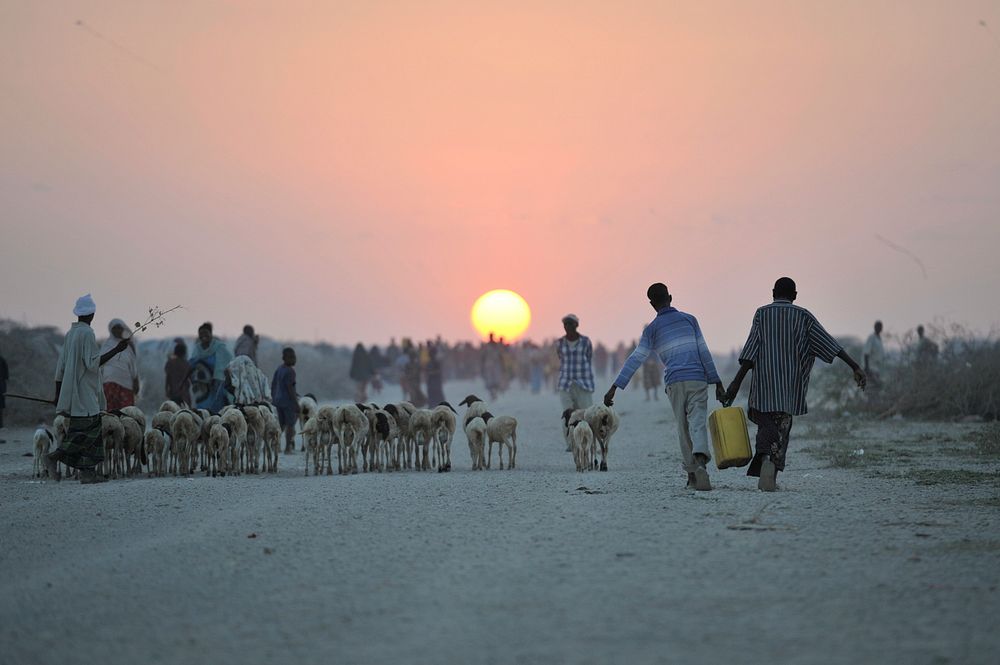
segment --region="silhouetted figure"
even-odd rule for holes
[[[257,352],[259,344],[259,335],[256,334],[253,326],[248,324],[244,326],[242,335],[237,340],[234,347],[233,356],[248,356],[257,366]]]
[[[792,419],[807,412],[806,395],[811,371],[816,357],[828,363],[839,357],[851,368],[858,386],[864,390],[867,379],[862,369],[809,311],[793,304],[797,294],[795,282],[786,276],[777,280],[772,291],[773,302],[758,309],[754,316],[749,336],[739,357],[740,369],[725,396],[726,403],[732,403],[746,374],[753,370],[749,401],[749,419],[757,425],[756,452],[747,472],[748,476],[759,477],[758,488],[764,491],[775,491],[777,473],[784,470]]]
[[[353,353],[349,374],[350,378],[355,381],[356,387],[355,402],[368,402],[367,389],[368,383],[376,373],[371,361],[371,358],[363,345],[359,342],[356,346]]]
[[[300,410],[297,392],[295,367],[297,360],[294,349],[290,347],[285,347],[282,352],[283,364],[277,368],[273,376],[271,385],[272,403],[277,409],[280,426],[285,435],[285,454],[292,454],[295,448],[294,443],[295,428]]]
[[[436,344],[428,343],[428,352],[429,356],[427,365],[425,369],[428,405],[435,406],[446,400],[443,390],[443,374],[439,347]]]
[[[604,397],[604,404],[612,406],[616,388],[624,389],[645,360],[654,352],[665,368],[664,380],[673,413],[677,422],[678,438],[682,455],[682,467],[687,475],[687,486],[702,491],[712,490],[707,470],[711,455],[708,443],[707,418],[708,384],[715,384],[716,398],[722,401],[724,394],[722,383],[696,318],[671,306],[672,297],[665,284],[657,283],[650,286],[646,293],[650,305],[657,313],[653,321],[644,328],[642,336]]]
[[[502,345],[495,339],[495,335],[491,332],[487,341],[481,349],[481,371],[485,386],[490,395],[491,400],[495,400],[501,392],[504,382],[504,366]]]
[[[882,374],[884,370],[885,358],[885,353],[881,336],[883,325],[880,320],[874,323],[874,328],[873,333],[869,335],[865,343],[863,351],[863,363],[864,369],[871,387],[876,388],[880,386],[882,382]]]
[[[923,325],[918,325],[916,330],[918,337],[916,347],[915,360],[918,368],[924,369],[929,367],[936,363],[939,353],[939,348],[937,344],[929,339],[925,335],[925,330]]]
[[[165,392],[167,399],[171,400],[184,407],[193,407],[193,401],[191,395],[191,383],[190,379],[191,369],[187,357],[187,348],[183,340],[178,339],[175,344],[172,355],[168,358],[164,368],[165,374]]]

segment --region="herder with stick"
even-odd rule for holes
[[[51,480],[61,480],[56,463],[60,462],[80,470],[81,484],[103,482],[94,469],[104,458],[101,431],[101,412],[105,407],[105,396],[102,388],[99,368],[128,347],[128,339],[121,339],[117,345],[102,355],[97,344],[95,334],[91,326],[97,308],[90,293],[77,299],[73,312],[78,318],[67,334],[57,362],[55,377],[56,412],[69,418],[68,431],[59,448],[43,458]]]

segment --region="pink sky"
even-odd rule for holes
[[[607,341],[635,338],[651,314],[643,292],[653,280],[669,284],[677,306],[698,315],[711,347],[722,350],[742,344],[754,309],[769,300],[773,279],[787,273],[799,282],[800,300],[835,334],[865,335],[876,317],[896,334],[937,317],[989,332],[1000,320],[1000,9],[995,2],[684,3],[680,2],[195,2],[7,2],[0,3],[0,291],[0,317],[66,326],[75,297],[90,290],[99,304],[98,319],[135,318],[153,304],[186,306],[160,333],[191,335],[203,319],[230,335],[249,322],[271,337],[352,343],[404,336],[472,339],[468,310],[478,295],[495,287],[516,290],[533,306],[535,339],[559,334],[561,314],[577,312],[583,332]],[[914,260],[878,241],[879,234],[921,258],[927,278]]]

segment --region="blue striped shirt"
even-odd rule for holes
[[[634,374],[653,350],[664,366],[664,384],[668,386],[681,381],[703,381],[709,383],[717,383],[721,381],[696,318],[673,307],[668,307],[658,311],[656,318],[645,328],[637,346],[627,359],[614,384],[620,388],[625,388]]]
[[[806,395],[811,371],[816,357],[830,364],[842,350],[842,346],[829,334],[809,311],[786,300],[776,300],[771,304],[761,307],[756,311],[749,336],[739,358],[740,362],[749,361],[754,365],[748,407],[763,412],[783,412],[795,416],[807,413]]]

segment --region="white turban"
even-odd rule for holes
[[[75,306],[72,313],[77,316],[85,316],[94,314],[96,311],[96,305],[91,295],[89,293],[77,299]]]

